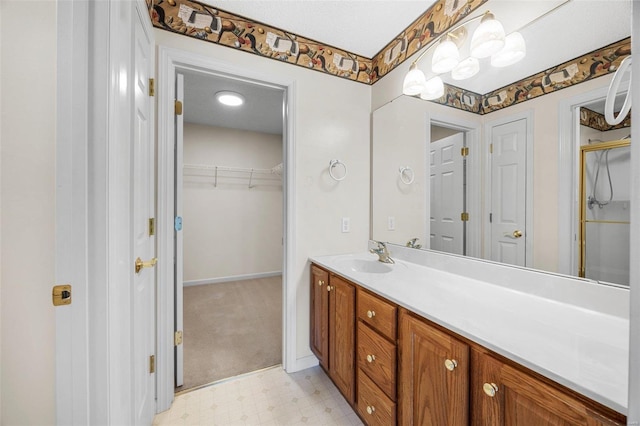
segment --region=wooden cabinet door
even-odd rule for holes
[[[503,363],[484,353],[473,349],[472,356],[473,361],[471,385],[472,411],[472,425],[483,426],[499,425],[504,426],[527,425],[563,426],[586,425],[590,426],[619,425],[624,424],[587,407],[583,402],[534,377],[527,372]]]
[[[326,271],[313,265],[311,267],[311,279],[310,298],[311,302],[310,311],[310,342],[311,350],[319,360],[320,364],[325,370],[329,370],[329,323],[328,319],[329,305],[329,294],[328,290],[329,282],[329,273]]]
[[[329,348],[330,354],[329,375],[350,404],[354,403],[355,361],[355,287],[351,285],[339,277],[332,275],[330,279],[329,304]]]
[[[399,393],[398,397],[399,417],[398,424],[422,426],[430,425],[441,426],[468,425],[469,417],[469,347],[464,343],[401,310],[399,326],[400,331],[399,342]]]

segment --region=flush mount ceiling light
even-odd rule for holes
[[[244,102],[244,97],[238,93],[230,91],[221,91],[214,94],[218,102],[224,105],[231,106],[241,106]]]
[[[464,80],[472,77],[480,71],[480,61],[477,59],[491,56],[491,64],[496,67],[503,67],[514,64],[526,55],[525,41],[520,33],[514,32],[506,36],[502,25],[491,12],[487,11],[483,14],[470,19],[441,34],[427,45],[422,52],[412,64],[403,82],[403,94],[410,96],[420,95],[421,99],[430,100],[442,97],[444,90],[444,83],[439,75],[451,71],[451,78],[455,80]],[[435,46],[437,46],[431,58],[431,78],[427,79],[424,72],[418,68],[418,62]],[[474,21],[481,21],[471,37],[470,47],[463,49],[462,45],[466,42],[468,32],[466,26]],[[471,56],[464,58],[460,58],[460,51],[471,51]]]

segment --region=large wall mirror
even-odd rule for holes
[[[580,276],[610,284],[629,286],[628,237],[629,207],[629,149],[623,147],[631,134],[630,120],[614,128],[603,123],[602,115],[607,91],[612,74],[571,85],[562,83],[590,70],[581,69],[580,58],[576,66],[552,69],[631,36],[631,1],[571,1],[557,4],[525,26],[521,32],[527,42],[527,57],[508,74],[509,82],[481,62],[481,72],[468,81],[444,81],[474,93],[489,93],[503,87],[508,94],[510,85],[542,71],[549,70],[542,82],[544,95],[484,114],[479,114],[407,96],[400,96],[376,109],[372,115],[372,239],[490,260],[546,271]],[[611,66],[613,58],[588,58],[599,66]],[[604,149],[593,147],[611,141],[625,141]],[[616,106],[621,107],[625,94],[622,89]],[[580,230],[590,229],[589,237],[581,238]],[[626,236],[625,242],[613,235]]]

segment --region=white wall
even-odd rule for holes
[[[282,271],[283,206],[282,193],[282,178],[274,180],[277,175],[255,175],[252,182],[253,188],[248,188],[250,173],[220,172],[216,186],[214,186],[214,172],[187,170],[191,174],[196,173],[201,176],[185,175],[183,196],[184,274],[185,281],[203,280]],[[282,162],[282,135],[278,135],[185,123],[184,130],[184,163],[246,168],[270,169]]]
[[[51,299],[51,288],[54,284],[55,134],[56,100],[56,1],[0,1],[1,83],[2,88],[0,133],[1,213],[0,226],[2,262],[0,267],[1,331],[1,424],[55,424],[54,388],[55,352],[55,317]],[[25,31],[25,16],[30,22]]]
[[[370,106],[371,88],[366,85],[341,79],[269,59],[262,58],[220,46],[161,30],[155,30],[157,44],[215,57],[219,61],[231,63],[236,67],[246,67],[262,74],[289,78],[295,81],[296,98],[294,107],[295,113],[295,133],[292,140],[295,145],[295,156],[293,163],[296,186],[294,195],[296,208],[294,220],[296,229],[294,272],[288,285],[296,289],[296,359],[301,359],[311,355],[309,344],[309,256],[332,253],[342,253],[365,250],[369,234]],[[348,166],[348,177],[340,182],[333,181],[328,174],[329,161],[335,158],[340,159]],[[350,217],[351,228],[349,233],[341,233],[341,217]]]

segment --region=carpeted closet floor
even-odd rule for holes
[[[280,364],[282,351],[282,276],[184,287],[184,328],[183,332],[184,358],[184,385],[176,390],[181,391],[219,380],[271,366]]]

